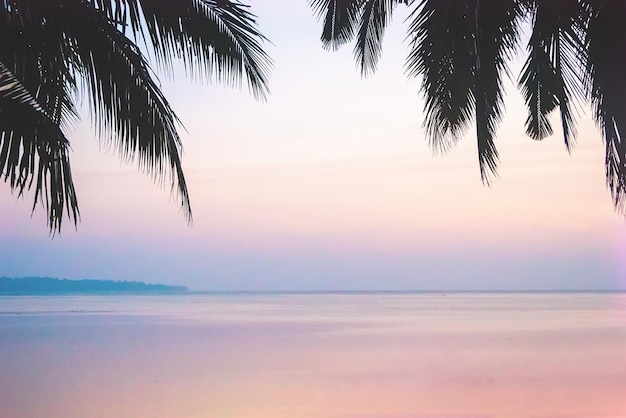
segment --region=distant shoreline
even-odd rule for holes
[[[71,294],[86,295],[84,294],[94,295],[129,294],[178,294],[190,292],[186,286],[178,286],[159,284],[153,284],[137,281],[128,281],[96,280],[90,279],[76,280],[62,279],[50,277],[22,277],[18,278],[0,277],[0,295],[11,296],[11,295],[20,296],[73,295]]]
[[[415,295],[423,294],[428,295],[495,294],[578,294],[584,293],[611,294],[626,293],[626,289],[503,289],[488,290],[484,289],[461,290],[457,289],[417,290],[190,290],[185,286],[146,283],[141,281],[124,281],[87,279],[79,280],[62,279],[50,277],[22,277],[16,278],[0,277],[0,296],[13,296],[98,295],[130,295],[137,294],[160,295],[176,294],[197,295],[233,296],[312,295]]]

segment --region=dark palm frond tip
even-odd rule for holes
[[[189,75],[193,78],[199,77],[209,79],[214,76],[220,82],[233,86],[240,86],[244,78],[254,96],[258,99],[265,100],[269,94],[268,81],[273,62],[263,49],[263,43],[268,41],[259,30],[255,15],[251,13],[248,6],[236,0],[180,0],[171,2],[140,0],[124,0],[128,5],[130,26],[135,34],[150,40],[149,47],[153,49],[158,63],[165,68],[170,68],[174,59],[182,61]]]
[[[90,22],[85,15],[81,20],[67,29],[67,34],[83,41],[83,48],[78,51],[77,59],[91,97],[90,108],[97,130],[104,141],[114,144],[122,159],[129,161],[137,160],[139,166],[156,180],[169,173],[172,186],[176,188],[186,218],[191,222],[191,211],[188,192],[180,161],[181,142],[176,129],[178,119],[151,76],[149,65],[135,44],[114,27],[105,25],[97,19]]]
[[[124,161],[134,161],[157,182],[168,176],[187,219],[191,224],[191,207],[180,158],[182,147],[177,128],[182,125],[160,90],[146,56],[139,44],[144,43],[159,65],[171,68],[172,61],[181,59],[192,78],[197,75],[233,86],[242,85],[244,78],[254,96],[262,101],[269,94],[268,79],[272,62],[261,46],[267,40],[260,32],[255,18],[248,6],[236,0],[183,0],[172,2],[153,0],[96,0],[89,2],[78,0],[5,0],[0,7],[0,61],[5,67],[0,96],[0,148],[3,179],[22,194],[35,177],[35,207],[40,198],[48,212],[51,230],[60,231],[63,210],[59,210],[59,202],[64,201],[70,218],[77,222],[78,212],[67,152],[69,148],[64,132],[77,120],[76,104],[86,97],[95,129],[104,143],[117,151]],[[17,96],[15,85],[22,88]],[[9,83],[6,73],[13,77]]]
[[[356,42],[354,49],[354,54],[362,76],[367,76],[373,73],[376,69],[378,61],[382,52],[382,41],[385,30],[391,20],[394,9],[397,4],[397,0],[367,0],[363,7],[360,25]]]
[[[337,50],[341,46],[352,41],[356,32],[358,24],[360,11],[365,0],[310,0],[309,4],[319,19],[323,20],[323,29],[320,38],[325,49]]]
[[[515,1],[491,1],[423,0],[409,17],[411,21],[409,28],[411,50],[407,59],[406,70],[410,77],[421,77],[421,92],[426,96],[424,125],[430,142],[438,150],[447,150],[466,132],[471,120],[475,118],[480,172],[482,179],[487,185],[497,170],[498,154],[494,144],[495,132],[503,113],[502,75],[507,72],[506,59],[512,55],[515,48],[521,9]]]
[[[398,3],[407,3],[402,0],[310,0],[309,3],[317,17],[323,21],[323,30],[320,38],[325,49],[337,50],[341,46],[357,38],[353,51],[355,59],[362,76],[368,76],[374,72],[382,51],[381,46],[384,33],[387,26],[391,20],[394,9]]]
[[[54,120],[4,64],[0,61],[0,120],[4,129],[0,132],[0,175],[19,196],[32,187],[35,180],[35,196],[32,210],[34,211],[38,202],[44,206],[48,214],[48,224],[51,234],[60,232],[64,211],[76,226],[79,217],[78,205],[72,179],[68,154],[69,143],[58,125]],[[22,118],[28,118],[29,125],[21,123]]]
[[[211,44],[214,51],[214,58],[217,62],[216,70],[221,82],[240,84],[242,74],[246,75],[248,85],[254,96],[258,99],[266,99],[269,93],[268,84],[269,73],[272,66],[272,61],[262,48],[261,42],[267,40],[258,29],[255,15],[249,12],[248,7],[238,1],[216,0],[203,0],[196,3],[198,12],[204,12],[207,19],[214,22],[219,31],[214,35],[214,39]]]
[[[626,216],[626,139],[624,134],[626,130],[626,58],[626,26],[623,22],[626,18],[626,5],[621,2],[605,0],[589,0],[582,3],[589,16],[588,28],[584,35],[584,43],[587,53],[584,81],[587,95],[590,97],[594,119],[602,131],[605,143],[605,168],[607,185],[612,194],[613,202],[617,210]]]
[[[478,150],[481,178],[485,184],[490,184],[492,176],[496,175],[498,161],[499,157],[494,142],[498,125],[501,121],[504,109],[502,77],[508,73],[507,62],[514,53],[516,48],[522,9],[516,0],[474,0],[469,2],[470,6],[474,8],[473,21],[474,37],[474,77],[473,84],[476,100],[476,117]],[[468,20],[472,20],[468,15]]]
[[[504,110],[502,76],[508,73],[506,63],[518,52],[517,45],[521,37],[520,25],[522,21],[530,22],[532,29],[526,49],[528,53],[518,81],[528,112],[525,126],[527,135],[538,141],[554,133],[549,117],[555,111],[560,112],[560,124],[566,149],[570,152],[577,136],[576,119],[579,103],[590,100],[596,123],[600,126],[606,146],[606,180],[616,208],[626,215],[626,141],[623,137],[626,129],[626,22],[626,3],[620,0],[422,0],[411,1],[357,0],[311,0],[313,11],[324,21],[322,40],[325,46],[335,48],[355,39],[355,59],[363,75],[373,72],[381,49],[383,32],[396,5],[403,4],[409,7],[408,27],[409,53],[406,63],[406,72],[409,77],[421,79],[420,93],[425,97],[423,125],[434,151],[447,151],[466,133],[471,121],[475,121],[481,177],[487,184],[496,173],[498,156],[494,141]]]
[[[471,53],[472,47],[470,34],[471,29],[463,18],[467,13],[464,6],[456,7],[448,0],[447,6],[423,0],[409,16],[410,51],[406,63],[406,71],[409,77],[422,77],[420,90],[425,97],[425,109],[424,126],[430,143],[436,151],[447,152],[466,131],[472,118],[475,101],[472,85],[473,59]],[[447,20],[456,21],[459,25],[454,32],[440,23]]]
[[[579,100],[583,97],[581,69],[583,65],[584,49],[580,38],[584,25],[584,13],[578,0],[567,0],[559,2],[534,2],[527,8],[531,16],[533,30],[528,45],[529,53],[520,78],[519,85],[525,100],[529,113],[526,123],[526,132],[532,139],[540,140],[553,134],[553,130],[547,116],[555,109],[559,108],[561,116],[561,125],[566,149],[570,151],[576,136],[575,119],[572,113],[572,98]]]

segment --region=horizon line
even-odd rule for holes
[[[187,294],[269,294],[370,294],[416,294],[420,293],[433,294],[485,293],[626,293],[626,289],[466,289],[446,289],[424,290],[415,289],[407,290],[379,289],[364,289],[352,290],[348,289],[322,290],[309,290],[301,289],[297,290],[293,289],[289,290],[256,290],[252,289],[242,290],[201,290],[189,289]]]

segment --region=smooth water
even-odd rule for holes
[[[525,417],[626,417],[626,294],[504,294],[283,294],[131,296],[0,297],[0,418],[149,418],[153,417],[270,418],[380,418]]]

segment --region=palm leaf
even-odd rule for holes
[[[507,72],[506,63],[513,53],[516,46],[518,30],[518,20],[523,12],[517,0],[473,0],[474,20],[468,15],[468,20],[473,20],[475,25],[474,49],[475,69],[474,94],[476,101],[476,122],[479,160],[481,177],[485,183],[489,183],[491,175],[496,174],[498,155],[494,141],[497,126],[501,120],[503,109],[502,74]]]
[[[360,17],[360,24],[354,50],[354,54],[362,75],[366,76],[373,73],[375,70],[382,51],[382,40],[386,27],[390,23],[394,9],[398,2],[395,0],[366,0],[362,8],[362,13]]]
[[[529,112],[526,124],[526,132],[531,138],[539,140],[552,134],[552,128],[547,116],[558,106],[561,114],[561,123],[566,147],[569,151],[576,134],[575,121],[572,113],[571,102],[572,96],[582,97],[581,80],[582,57],[584,57],[580,35],[582,30],[581,9],[578,0],[568,0],[559,2],[532,2],[530,9],[533,21],[533,31],[528,45],[529,55],[525,64],[519,84],[525,99]]]
[[[357,30],[359,17],[365,0],[312,0],[308,2],[319,19],[323,20],[323,27],[322,34],[320,38],[325,49],[337,50],[342,45],[352,41]]]
[[[626,214],[626,139],[624,135],[626,131],[626,69],[626,26],[624,22],[626,11],[621,2],[605,0],[586,0],[582,4],[589,13],[588,30],[585,37],[585,43],[588,53],[586,72],[587,76],[585,80],[592,105],[594,118],[602,130],[606,150],[605,163],[607,185],[611,191],[614,204],[617,209]]]
[[[475,102],[473,90],[474,79],[473,35],[474,28],[468,24],[467,16],[471,13],[467,1],[449,0],[422,0],[409,17],[410,51],[406,64],[406,70],[409,77],[421,77],[421,91],[425,98],[425,119],[424,124],[430,144],[436,150],[444,151],[451,147],[466,130],[471,120]]]
[[[144,36],[150,40],[148,46],[155,51],[158,62],[167,68],[175,58],[182,60],[191,76],[214,77],[219,81],[234,86],[240,86],[244,77],[254,97],[265,99],[269,93],[268,86],[268,79],[272,61],[262,48],[262,42],[267,40],[259,31],[255,15],[249,11],[249,7],[236,0],[179,0],[173,1],[151,0],[119,0],[119,7],[105,7],[111,0],[98,0],[109,18],[124,30],[124,24],[128,21],[136,37],[140,38]],[[127,14],[119,14],[121,9]]]
[[[411,51],[407,60],[407,71],[410,77],[422,76],[421,90],[426,98],[425,111],[425,126],[431,143],[436,149],[447,150],[464,133],[473,115],[475,116],[480,170],[483,181],[489,184],[490,176],[496,173],[498,155],[494,142],[495,132],[503,112],[502,73],[506,72],[506,61],[514,52],[518,30],[518,21],[522,13],[521,7],[516,0],[423,0],[410,17]]]
[[[48,214],[48,223],[51,233],[60,232],[64,211],[76,225],[79,214],[78,206],[67,153],[69,144],[54,117],[49,115],[36,99],[21,83],[4,63],[0,61],[0,127],[0,176],[8,183],[12,190],[17,190],[19,197],[35,183],[35,197],[33,207],[33,211],[38,202],[42,203]]]
[[[12,51],[1,48],[3,55],[15,56],[19,74],[37,94],[38,102],[43,104],[53,121],[61,125],[72,115],[73,103],[68,95],[76,88],[75,75],[82,80],[96,129],[102,139],[107,143],[115,145],[123,159],[129,161],[137,159],[141,168],[159,180],[169,173],[173,192],[177,193],[186,216],[191,222],[191,212],[188,193],[179,155],[181,146],[176,127],[178,120],[152,77],[147,61],[134,43],[118,29],[119,23],[108,16],[105,9],[100,9],[80,0],[62,0],[52,3],[45,0],[13,0],[20,13],[7,13],[14,20],[23,22],[25,33],[35,33],[27,38],[32,48],[21,46]],[[45,74],[54,72],[65,75],[62,81]],[[58,81],[65,89],[52,89]],[[59,6],[63,8],[63,14],[58,13]],[[50,63],[56,63],[54,68],[50,67]]]
[[[71,53],[62,39],[62,33],[52,20],[48,19],[45,25],[41,22],[42,17],[37,13],[37,5],[25,0],[18,1],[14,0],[7,3],[7,7],[0,10],[0,37],[3,41],[0,45],[0,54],[6,63],[10,63],[13,72],[23,85],[34,94],[38,102],[46,111],[49,117],[63,128],[67,128],[78,119],[73,97],[77,93],[76,78],[64,57]]]
[[[154,54],[158,62],[166,67],[175,59],[181,59],[192,76],[199,75],[232,85],[241,85],[245,78],[255,97],[264,99],[268,93],[267,82],[271,61],[261,47],[265,39],[258,30],[255,17],[246,6],[236,0],[183,0],[172,2],[153,0],[4,0],[0,9],[0,59],[30,97],[45,117],[45,122],[33,122],[19,117],[11,127],[4,117],[9,114],[22,115],[16,109],[25,103],[4,98],[2,102],[0,130],[4,162],[2,174],[24,190],[24,178],[32,178],[34,171],[31,141],[40,141],[69,127],[77,119],[75,105],[82,93],[87,97],[96,130],[104,142],[116,147],[123,159],[135,161],[157,181],[170,176],[173,192],[177,193],[186,216],[192,221],[188,193],[180,162],[181,143],[177,131],[178,119],[163,96],[148,64],[145,53]],[[59,194],[65,186],[63,181],[71,181],[68,163],[54,177],[39,179],[48,183],[37,183],[36,198],[42,193]],[[64,148],[60,151],[42,145],[37,148],[42,161],[68,161]],[[10,168],[19,156],[20,143],[24,143],[25,161],[19,170]],[[53,201],[50,205],[55,211],[55,225],[60,225],[62,215]],[[2,85],[7,91],[15,86],[6,82]],[[136,42],[143,42],[146,47],[142,52]]]
[[[101,138],[106,142],[114,145],[123,159],[130,161],[137,159],[139,166],[157,180],[169,173],[173,191],[177,193],[181,205],[187,218],[191,222],[191,211],[188,192],[180,160],[181,143],[176,128],[179,121],[152,77],[148,63],[136,45],[116,27],[106,14],[79,0],[65,0],[65,11],[62,21],[65,40],[71,45],[73,52],[71,63],[83,78],[96,128]]]

